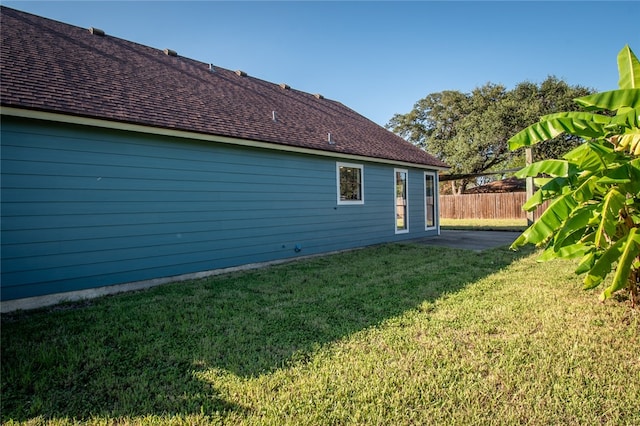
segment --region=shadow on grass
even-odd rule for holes
[[[67,418],[82,420],[98,417],[115,418],[145,416],[183,416],[235,411],[241,414],[246,408],[226,400],[213,385],[198,379],[198,373],[213,368],[241,378],[249,378],[302,361],[320,347],[382,322],[427,302],[432,302],[506,266],[529,252],[513,253],[504,248],[485,251],[480,253],[412,244],[389,244],[265,269],[158,287],[147,291],[92,300],[78,305],[69,304],[42,311],[4,315],[2,322],[2,420],[54,419]]]

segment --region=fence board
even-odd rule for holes
[[[526,212],[521,209],[526,200],[526,192],[513,192],[511,193],[493,193],[450,195],[440,195],[440,217],[451,219],[526,219]],[[543,213],[547,206],[547,202],[544,205],[539,207],[534,214],[534,219],[536,219]]]

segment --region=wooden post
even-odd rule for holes
[[[533,182],[533,177],[526,177],[526,199],[528,200],[533,196],[533,192],[534,187]],[[525,158],[527,167],[533,163],[533,155],[531,147],[526,147],[525,152]],[[530,226],[534,223],[534,211],[527,211],[527,225]]]

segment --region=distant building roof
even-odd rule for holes
[[[484,185],[474,187],[470,188],[465,191],[466,194],[489,193],[525,192],[526,190],[526,183],[525,179],[520,179],[513,177],[501,180],[497,180]]]
[[[447,166],[439,160],[338,102],[294,89],[285,84],[276,84],[252,77],[241,71],[232,71],[184,57],[171,49],[160,50],[107,35],[102,30],[80,28],[1,6],[2,15],[1,36],[0,101],[3,106],[83,117],[255,141],[314,150],[374,158],[442,168]]]

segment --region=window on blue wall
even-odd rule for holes
[[[395,222],[396,226],[396,233],[403,233],[408,232],[408,171],[401,169],[394,169],[395,173],[395,212],[396,218]]]
[[[435,172],[424,172],[425,180],[425,229],[428,230],[436,228],[436,198],[437,194],[436,181],[436,176]]]
[[[364,204],[364,199],[363,166],[358,164],[342,163],[337,163],[336,172],[337,178],[338,204]]]

